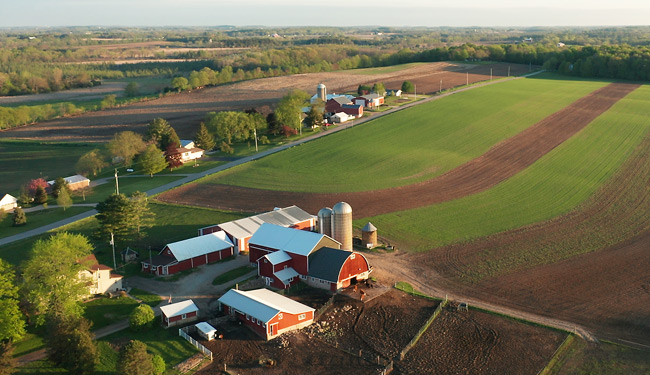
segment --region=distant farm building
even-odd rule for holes
[[[354,99],[354,104],[362,106],[368,108],[375,108],[380,106],[384,104],[384,96],[375,93],[371,93],[366,95],[360,96]]]
[[[278,208],[272,211],[249,217],[216,225],[205,227],[198,230],[199,237],[217,231],[224,231],[235,247],[235,253],[248,251],[248,241],[263,223],[267,223],[285,227],[300,229],[310,231],[314,229],[316,224],[316,218],[310,214],[296,206],[292,206],[284,208]]]
[[[74,175],[72,176],[64,177],[64,181],[65,180],[69,189],[73,191],[75,190],[82,189],[89,186],[91,180],[81,175]],[[47,182],[50,188],[55,184],[55,179]]]
[[[398,89],[399,90],[390,90],[388,93],[389,96],[401,97],[402,95],[402,90]]]
[[[286,332],[302,328],[312,324],[314,317],[314,309],[291,299],[266,289],[243,291],[231,289],[218,300],[223,311],[232,317],[236,318],[249,328],[266,340],[272,339]]]
[[[331,116],[330,119],[333,123],[343,123],[348,121],[349,119],[350,121],[350,116],[343,112],[338,112]],[[352,119],[354,118],[353,116]]]
[[[191,299],[159,307],[162,313],[162,322],[165,327],[171,327],[177,325],[183,324],[197,320],[199,309]]]
[[[0,201],[0,210],[9,211],[11,211],[18,206],[16,198],[9,194],[5,194]]]
[[[90,295],[110,293],[114,293],[122,290],[122,282],[123,276],[111,272],[113,269],[105,265],[99,263],[95,256],[91,254],[77,262],[85,268],[79,272],[79,277],[88,281],[88,291]]]
[[[189,140],[181,140],[181,147],[175,149],[171,154],[173,155],[180,154],[181,160],[184,163],[197,159],[201,158],[205,152],[203,149],[196,147],[193,141]]]
[[[192,238],[168,244],[162,250],[159,254],[147,259],[142,260],[142,271],[153,273],[157,275],[169,275],[206,264],[218,261],[229,257],[234,254],[234,245],[223,230],[202,236]]]

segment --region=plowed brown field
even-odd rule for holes
[[[354,214],[356,218],[368,217],[386,213],[412,209],[459,198],[486,190],[507,179],[529,166],[541,157],[582,129],[597,117],[638,86],[633,84],[613,83],[586,96],[541,121],[517,135],[498,144],[481,156],[441,176],[422,183],[402,187],[366,192],[324,194],[261,190],[227,185],[189,184],[163,194],[157,198],[163,201],[211,207],[230,210],[239,210],[247,212],[258,212],[295,204],[309,211],[316,212],[322,207],[329,206],[339,201],[346,201],[354,207]]]
[[[0,138],[38,139],[36,140],[79,142],[107,142],[115,132],[129,130],[144,133],[147,123],[157,117],[165,118],[172,124],[181,138],[192,137],[207,112],[255,108],[262,112],[266,112],[287,92],[292,89],[300,89],[313,93],[318,82],[326,84],[329,91],[355,91],[358,85],[385,81],[387,89],[399,88],[403,80],[411,80],[416,84],[419,92],[430,92],[439,90],[441,79],[443,90],[465,84],[469,72],[469,83],[489,80],[491,68],[495,78],[506,76],[510,65],[512,75],[519,75],[528,71],[528,66],[512,64],[471,65],[467,64],[437,63],[414,65],[401,71],[373,74],[355,74],[347,71],[295,75],[254,80],[196,90],[123,107],[89,113],[76,117],[64,118],[32,125],[0,131]]]

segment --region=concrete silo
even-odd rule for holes
[[[332,216],[333,212],[331,208],[325,207],[320,210],[317,215],[318,217],[319,229],[319,233],[324,234],[331,237],[332,235]]]
[[[341,248],[345,250],[353,250],[353,237],[352,214],[352,208],[347,202],[339,202],[333,206],[332,213],[333,211],[332,220],[332,237],[336,240],[341,243]]]
[[[362,241],[363,245],[372,248],[377,246],[377,229],[372,223],[368,222],[362,229]]]
[[[321,83],[317,86],[317,97],[321,100],[325,102],[327,97],[327,90],[325,85]]]

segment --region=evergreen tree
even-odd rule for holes
[[[44,336],[47,348],[48,358],[57,365],[67,369],[70,374],[78,375],[94,374],[95,365],[98,361],[97,350],[96,344],[93,340],[93,335],[90,331],[91,324],[87,319],[80,317],[68,317],[60,316],[56,318],[50,317],[48,324],[48,335]]]
[[[149,375],[153,374],[154,370],[152,359],[152,355],[147,352],[147,346],[143,342],[136,340],[132,340],[121,349],[118,362],[118,372],[123,375]]]
[[[14,358],[14,350],[15,348],[13,344],[9,342],[4,343],[0,342],[0,375],[10,375],[17,371],[17,358]]]
[[[53,197],[57,198],[61,189],[69,189],[67,181],[66,182],[64,178],[61,177],[57,177],[59,178],[56,178],[51,190]]]
[[[166,150],[168,146],[172,144],[176,145],[176,147],[180,147],[180,139],[174,129],[170,127],[169,132],[163,135],[160,142],[160,146],[161,150]]]
[[[165,150],[161,146],[161,140],[171,131],[171,126],[165,119],[161,118],[154,118],[149,124],[147,129],[146,140],[155,144],[162,150]]]
[[[38,204],[42,204],[47,203],[48,197],[46,192],[44,188],[40,186],[39,185],[36,190],[34,198],[34,202]]]
[[[196,146],[207,151],[211,150],[215,147],[216,143],[213,135],[209,133],[204,123],[201,122],[197,133],[194,139],[194,142]]]
[[[150,144],[147,148],[139,157],[139,161],[143,171],[153,177],[153,174],[157,173],[163,170],[167,166],[167,162],[163,153],[155,144]]]
[[[112,194],[104,201],[99,203],[96,207],[98,214],[94,216],[99,222],[98,235],[102,238],[107,240],[110,239],[110,233],[113,233],[116,241],[127,241],[132,237],[133,229],[133,209],[131,201],[123,194]]]
[[[14,209],[13,220],[13,226],[21,226],[26,225],[27,221],[26,215],[24,211],[21,207],[17,207]]]

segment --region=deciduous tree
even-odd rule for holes
[[[385,95],[386,91],[385,87],[383,83],[375,83],[372,88],[372,92],[376,93],[380,95]]]
[[[414,84],[410,81],[404,81],[401,86],[401,91],[408,93],[414,93],[415,89],[415,88]]]
[[[117,102],[116,99],[116,95],[112,94],[110,95],[106,95],[100,103],[100,108],[103,109],[111,108],[115,106]]]
[[[165,373],[166,369],[166,365],[164,360],[161,356],[156,354],[157,355],[154,355],[152,360],[154,375],[161,375]]]
[[[69,193],[69,189],[67,181],[62,177],[57,177],[51,189],[52,195],[56,198],[57,198],[61,189],[66,189]]]
[[[48,335],[45,336],[48,357],[53,363],[66,369],[70,374],[77,375],[81,375],[94,374],[95,366],[98,361],[97,348],[96,344],[93,340],[93,335],[90,331],[91,324],[87,319],[77,316],[57,316],[48,320]]]
[[[34,197],[38,188],[38,187],[42,187],[44,189],[48,187],[48,185],[46,181],[42,178],[37,178],[39,179],[34,179],[29,181],[27,185],[27,190],[30,196]]]
[[[144,235],[144,229],[153,227],[155,215],[150,209],[148,205],[148,197],[146,193],[138,191],[135,191],[131,196],[132,223],[138,240]]]
[[[307,105],[307,101],[309,97],[304,91],[298,90],[293,90],[283,97],[275,111],[276,117],[279,123],[290,127],[297,130],[301,130],[302,126],[301,112],[301,108]]]
[[[152,177],[152,175],[161,171],[167,166],[167,162],[163,153],[155,144],[151,144],[147,146],[147,148],[139,157],[139,162],[141,166],[143,171],[148,174]]]
[[[137,83],[135,82],[131,82],[125,87],[125,91],[124,92],[126,97],[134,97],[139,95],[139,88]]]
[[[87,176],[91,174],[95,177],[99,171],[104,168],[108,165],[104,159],[104,157],[99,149],[95,149],[83,155],[79,160],[76,165],[76,171],[81,174]]]
[[[56,200],[57,204],[58,205],[64,208],[64,211],[71,206],[73,202],[69,192],[67,188],[62,188],[64,189],[61,189]]]
[[[155,321],[155,316],[153,310],[149,305],[145,304],[140,304],[133,310],[129,317],[129,324],[131,329],[135,331],[139,331],[151,328]]]
[[[171,172],[174,169],[183,165],[182,159],[182,155],[178,152],[177,153],[178,144],[170,143],[166,149],[165,154],[166,160]]]
[[[15,274],[11,265],[0,258],[0,344],[14,342],[20,340],[25,334],[25,323],[22,313],[19,308],[18,289],[15,283]]]
[[[39,240],[34,244],[31,257],[26,263],[23,269],[24,289],[24,296],[32,313],[34,314],[37,324],[43,324],[47,318],[59,321],[64,318],[81,317],[84,308],[77,302],[88,294],[88,281],[78,277],[80,271],[86,267],[80,261],[91,253],[92,248],[87,239],[84,235],[60,232],[45,240]]]
[[[180,92],[187,89],[189,87],[189,83],[187,79],[184,77],[175,77],[174,79],[173,77],[171,84],[173,88]]]
[[[14,373],[18,364],[17,362],[17,358],[13,358],[15,346],[11,343],[7,342],[5,343],[0,343],[0,375],[10,375]]]
[[[116,134],[108,144],[107,147],[111,156],[115,159],[120,160],[123,164],[127,166],[131,165],[134,157],[138,154],[146,149],[146,145],[140,135],[130,131],[124,131]]]
[[[13,222],[13,226],[21,226],[26,225],[27,221],[26,215],[24,211],[21,207],[16,207],[14,210],[12,221]]]

